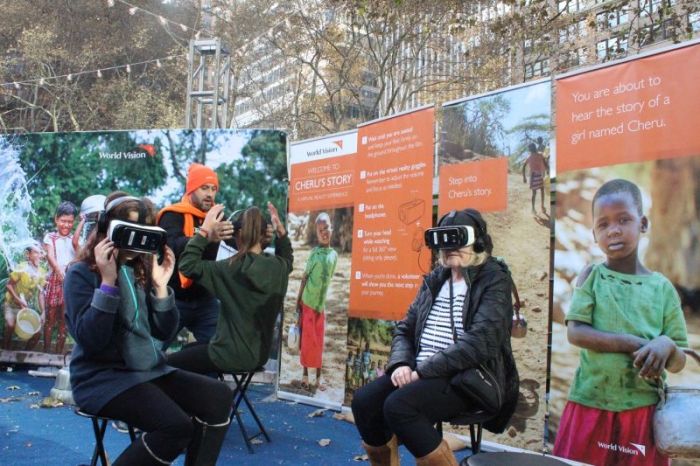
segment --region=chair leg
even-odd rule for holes
[[[245,393],[249,384],[252,379],[253,373],[246,373],[239,378],[235,373],[232,375],[236,387],[234,391],[234,405],[232,415],[235,417],[249,453],[253,454],[254,452],[250,439],[251,439],[244,424],[241,416],[239,412],[240,403],[245,399]]]
[[[482,426],[479,422],[478,424],[470,424],[469,426],[471,442],[471,446],[472,454],[474,455],[479,453],[481,449],[482,431]]]
[[[100,459],[102,466],[108,466],[108,462],[106,456],[103,441],[107,425],[107,419],[100,419],[93,417],[91,420],[95,437],[96,444],[95,445],[91,461],[91,466],[96,466],[98,458]]]

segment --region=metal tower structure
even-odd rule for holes
[[[185,128],[223,128],[227,126],[230,77],[230,67],[231,61],[230,52],[224,48],[219,38],[190,41],[188,57],[188,73]]]

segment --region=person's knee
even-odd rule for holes
[[[225,383],[212,379],[212,384],[211,388],[207,390],[207,401],[201,414],[201,420],[209,424],[218,424],[225,421],[229,418],[233,403],[233,399],[234,391]]]
[[[407,401],[401,392],[397,390],[390,395],[384,402],[383,409],[384,418],[389,426],[399,424],[411,418],[415,414],[415,410]]]
[[[368,390],[363,387],[355,391],[351,404],[351,409],[355,418],[356,418],[372,410],[372,404],[376,404],[376,400],[374,400],[374,396]]]

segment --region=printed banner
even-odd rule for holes
[[[550,195],[549,172],[550,144],[550,82],[540,82],[450,104],[442,108],[439,148],[439,217],[453,210],[472,208],[483,213],[494,244],[493,254],[503,258],[509,267],[521,301],[521,312],[528,322],[526,338],[510,338],[520,378],[520,395],[516,411],[504,435],[485,434],[487,440],[521,448],[540,450],[544,433],[548,312],[549,305],[550,221]]]
[[[632,351],[613,353],[572,344],[567,337],[567,326],[579,328],[589,325],[608,334],[631,335],[649,341],[664,334],[680,345],[697,348],[700,343],[700,274],[700,248],[696,237],[700,216],[693,200],[700,197],[700,141],[695,110],[700,104],[697,84],[700,80],[700,46],[692,45],[556,80],[558,174],[557,178],[550,406],[548,441],[555,454],[580,461],[613,464],[651,464],[658,453],[653,442],[651,419],[638,410],[652,410],[658,399],[655,380],[643,380],[634,365]],[[626,411],[618,414],[622,426],[634,426],[634,434],[626,434],[624,429],[586,431],[584,437],[572,415],[604,416],[611,411]],[[668,385],[700,386],[700,366],[689,357],[684,370],[667,378]],[[696,464],[697,459],[673,460],[674,465]],[[588,293],[593,305],[581,298]],[[576,407],[584,403],[588,412]]]
[[[290,158],[291,164],[289,229],[294,249],[295,268],[290,277],[284,316],[284,342],[282,350],[278,395],[282,398],[302,401],[322,406],[339,408],[344,399],[347,317],[351,264],[354,192],[356,188],[356,162],[357,132],[353,131],[290,144]]]
[[[77,256],[104,205],[104,195],[117,190],[149,198],[157,209],[179,201],[183,196],[190,163],[197,162],[216,170],[220,183],[215,202],[224,204],[226,215],[243,208],[258,204],[265,212],[267,202],[271,200],[285,216],[287,195],[286,172],[286,135],[278,130],[136,130],[95,132],[26,134],[18,136],[0,136],[0,225],[0,299],[4,308],[2,360],[10,362],[22,361],[43,364],[50,362],[63,364],[62,355],[71,349],[72,341],[65,328],[61,280],[67,264]]]
[[[353,229],[352,276],[350,290],[350,317],[395,320],[403,318],[410,303],[414,298],[421,281],[430,264],[430,252],[423,246],[423,231],[431,224],[432,210],[432,188],[434,133],[434,109],[431,107],[370,123],[359,128],[357,164],[358,183],[355,189],[356,217]]]

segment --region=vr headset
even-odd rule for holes
[[[132,196],[122,196],[113,200],[106,205],[104,211],[100,213],[97,222],[98,231],[105,233],[108,238],[114,243],[115,247],[120,249],[142,253],[157,254],[161,254],[164,250],[166,243],[166,230],[156,226],[145,225],[146,207],[142,199]],[[138,203],[139,216],[137,222],[132,222],[121,220],[115,220],[107,221],[107,214],[121,204],[130,201],[134,201]]]
[[[243,214],[249,209],[247,208],[237,210],[230,214],[227,220],[232,222],[235,232],[239,231],[243,226]],[[265,215],[262,215],[262,220],[261,230],[263,234],[266,234],[268,225],[271,225],[271,222],[267,219]]]
[[[452,226],[446,226],[427,229],[424,234],[425,243],[428,248],[437,250],[446,249],[457,249],[468,246],[473,245],[476,239],[474,227],[466,225],[456,225]]]
[[[158,254],[163,250],[166,243],[166,231],[159,227],[138,224],[120,220],[112,220],[109,224],[107,235],[117,248],[125,250],[143,253]]]

